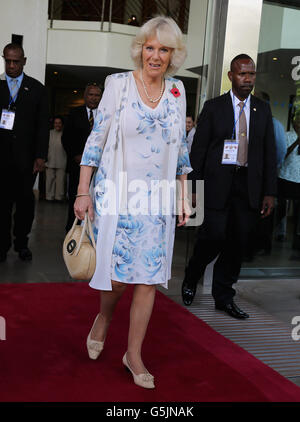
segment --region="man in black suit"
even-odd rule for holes
[[[22,46],[14,43],[5,46],[3,53],[5,64],[5,79],[0,81],[0,110],[1,114],[0,135],[0,140],[2,157],[0,167],[0,179],[2,200],[0,210],[1,231],[0,240],[0,262],[6,261],[7,253],[11,246],[11,225],[13,204],[15,204],[14,223],[13,233],[14,237],[14,249],[18,252],[20,259],[30,261],[33,255],[28,247],[28,238],[34,218],[34,205],[33,184],[38,172],[44,171],[48,148],[49,136],[49,123],[48,102],[46,89],[39,81],[24,74],[23,69],[26,63],[26,59]]]
[[[86,141],[93,127],[95,116],[96,118],[97,108],[101,98],[101,90],[99,86],[93,83],[89,83],[85,88],[84,97],[85,105],[74,108],[69,115],[65,125],[62,137],[62,143],[67,155],[67,170],[69,174],[68,191],[69,208],[66,229],[67,233],[69,231],[73,224],[75,217],[73,208],[79,182],[80,166],[81,159]]]
[[[218,256],[214,266],[212,292],[216,309],[222,310],[236,318],[249,318],[248,314],[240,309],[233,300],[235,292],[232,286],[238,279],[243,255],[247,249],[247,243],[249,235],[259,217],[267,217],[273,211],[276,192],[276,154],[271,111],[269,105],[250,94],[254,86],[256,75],[254,61],[247,55],[243,54],[233,58],[228,76],[232,84],[232,90],[226,94],[206,102],[199,117],[191,153],[191,163],[194,170],[193,179],[204,180],[204,220],[199,229],[193,253],[185,272],[185,276],[182,286],[182,296],[185,304],[190,305],[194,298],[199,279],[203,276],[206,266]]]

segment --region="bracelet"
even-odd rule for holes
[[[90,196],[90,194],[78,194],[77,193],[76,198],[79,197],[86,196]]]

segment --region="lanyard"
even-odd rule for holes
[[[246,101],[245,101],[241,110],[240,110],[238,118],[235,120],[232,134],[232,138],[231,138],[233,141],[234,137],[236,126],[237,121],[240,119],[241,115],[242,114],[247,102],[249,97],[247,97]],[[235,118],[235,98],[233,98],[234,100],[234,120]]]
[[[9,99],[9,103],[8,108],[10,109],[11,104],[14,103],[15,103],[16,97],[17,99],[18,91],[14,97],[10,96],[12,95],[10,93]]]

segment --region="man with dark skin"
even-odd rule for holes
[[[22,50],[18,49],[13,49],[5,48],[3,56],[5,63],[5,69],[6,75],[12,78],[17,78],[23,73],[23,69],[26,63],[27,58],[23,54]],[[45,170],[45,158],[36,158],[34,161],[33,173],[41,172]]]
[[[67,171],[69,175],[68,192],[69,208],[66,229],[67,233],[69,231],[73,224],[75,217],[73,208],[79,182],[80,164],[82,155],[86,141],[92,129],[94,120],[96,116],[97,108],[101,98],[101,90],[99,86],[93,83],[89,83],[86,87],[84,93],[84,105],[73,109],[67,119],[62,136],[62,143],[67,155],[68,160],[67,167]]]
[[[268,217],[274,208],[274,197],[277,193],[276,174],[276,152],[271,111],[268,104],[251,95],[256,76],[254,61],[248,55],[242,54],[233,58],[228,76],[233,87],[228,93],[206,102],[199,117],[191,152],[191,163],[194,170],[190,177],[195,180],[204,180],[204,220],[199,229],[192,256],[186,269],[182,289],[183,302],[190,306],[195,296],[198,282],[204,273],[206,266],[216,258],[213,274],[212,293],[215,303],[215,308],[223,311],[235,318],[241,319],[248,318],[248,314],[240,309],[234,301],[235,291],[232,286],[237,282],[243,257],[246,252],[249,235],[259,217]],[[236,153],[230,162],[226,161],[228,148],[232,148],[236,144]]]
[[[26,75],[23,71],[26,61],[22,46],[13,43],[5,46],[3,53],[5,64],[5,80],[0,80],[0,110],[1,114],[0,137],[1,150],[3,158],[0,167],[0,182],[3,199],[0,211],[1,228],[0,245],[0,262],[5,261],[11,242],[12,209],[15,203],[14,225],[13,229],[14,243],[14,248],[21,260],[28,261],[32,260],[32,253],[28,247],[28,239],[34,217],[34,205],[33,184],[37,173],[44,171],[48,148],[49,136],[49,124],[48,101],[45,87],[37,80]],[[6,124],[9,117],[11,125]]]
[[[234,94],[239,100],[244,101],[250,94],[254,87],[256,76],[255,65],[252,59],[241,59],[233,62],[233,68],[228,72],[228,76],[232,84],[232,90]],[[261,213],[263,217],[266,217],[271,214],[271,213],[274,208],[275,200],[275,196],[264,196],[261,209]]]

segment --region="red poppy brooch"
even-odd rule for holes
[[[173,86],[171,90],[170,91],[174,96],[175,97],[177,98],[178,97],[182,94],[180,92],[174,83]]]

